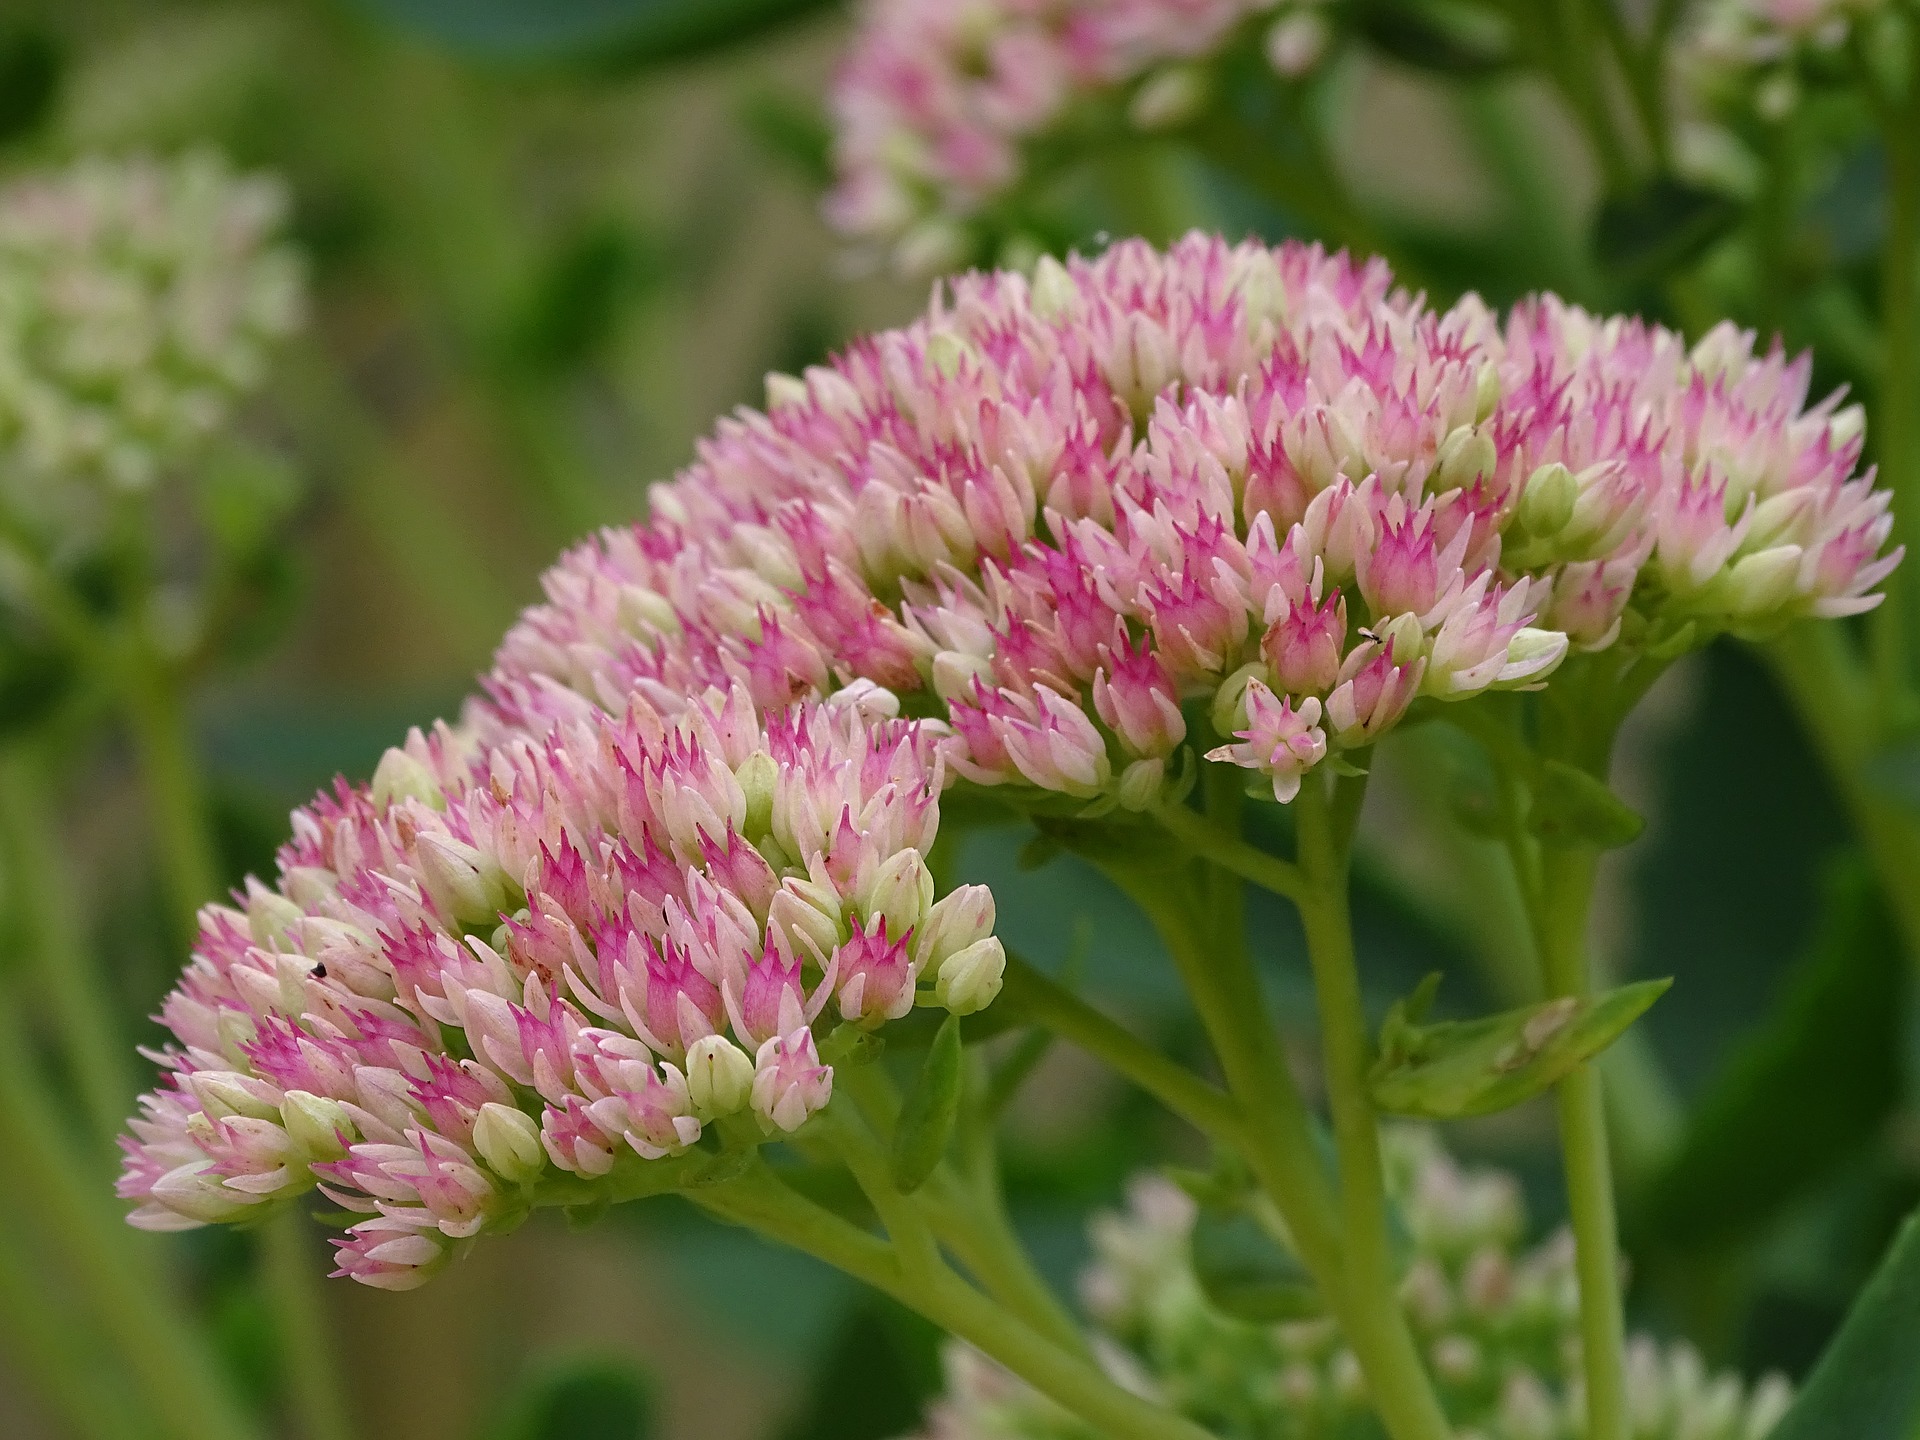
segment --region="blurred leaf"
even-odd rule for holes
[[[1192,1264],[1206,1299],[1224,1313],[1249,1322],[1263,1324],[1312,1318],[1324,1310],[1311,1278],[1297,1256],[1274,1239],[1253,1215],[1245,1210],[1202,1204],[1190,1238]]]
[[[36,131],[50,112],[58,93],[64,61],[60,47],[52,35],[36,26],[15,23],[0,31],[0,144],[24,138]]]
[[[586,228],[559,248],[537,281],[521,315],[509,328],[509,346],[513,359],[536,372],[561,372],[574,368],[600,348],[614,333],[623,312],[663,270],[666,260],[658,244],[628,225],[604,223]]]
[[[278,530],[301,497],[301,485],[295,470],[285,460],[252,445],[220,445],[193,468],[196,506],[203,524],[224,553],[231,555],[250,555],[273,541]]]
[[[1494,11],[1462,0],[1364,0],[1353,8],[1356,27],[1381,52],[1409,66],[1454,75],[1481,75],[1503,69],[1514,61],[1512,27],[1505,17]]]
[[[588,60],[641,64],[683,59],[750,40],[782,23],[828,7],[830,0],[359,0],[362,6],[377,16],[470,55],[498,60],[529,62]]]
[[[892,1178],[897,1189],[905,1195],[919,1189],[939,1163],[955,1125],[963,1089],[963,1051],[959,1017],[950,1015],[940,1026],[913,1090],[908,1094],[895,1128],[891,1161]]]
[[[1920,1215],[1907,1221],[1876,1274],[1852,1308],[1840,1332],[1811,1375],[1791,1410],[1770,1434],[1772,1440],[1912,1440],[1920,1417]]]
[[[0,739],[30,728],[47,716],[70,692],[78,677],[72,657],[60,646],[30,627],[25,617],[0,602]]]
[[[1662,175],[1630,195],[1609,197],[1599,210],[1594,223],[1594,251],[1597,260],[1609,270],[1626,279],[1642,279],[1686,264],[1728,232],[1739,221],[1740,207],[1725,195]]]
[[[1490,1113],[1512,1107],[1545,1091],[1579,1064],[1603,1051],[1671,986],[1670,979],[1640,982],[1587,998],[1566,997],[1476,1020],[1422,1023],[1438,981],[1431,976],[1412,996],[1395,1004],[1383,1025],[1379,1056],[1369,1078],[1375,1102],[1391,1113],[1446,1119]]]
[[[1543,763],[1534,784],[1527,824],[1532,833],[1551,843],[1589,845],[1601,849],[1612,849],[1631,843],[1644,829],[1644,821],[1601,780],[1572,765],[1551,758]]]
[[[1876,885],[1858,861],[1835,867],[1827,882],[1820,931],[1768,1022],[1735,1051],[1695,1108],[1684,1146],[1652,1186],[1643,1209],[1634,1217],[1648,1244],[1685,1252],[1725,1242],[1757,1229],[1798,1196],[1818,1185],[1877,1135],[1901,1097],[1905,966],[1899,937]]]
[[[812,189],[824,190],[834,178],[831,156],[832,132],[819,101],[763,89],[748,96],[741,106],[741,120],[747,132],[768,155],[787,165]]]
[[[647,1440],[657,1433],[652,1381],[634,1362],[620,1357],[580,1357],[551,1365],[530,1376],[507,1404],[505,1418],[484,1430],[486,1440],[632,1440]]]
[[[849,1313],[820,1362],[809,1385],[807,1399],[790,1422],[776,1432],[780,1440],[887,1440],[919,1430],[926,1400],[938,1390],[940,1333],[930,1324],[891,1301],[870,1293]]]

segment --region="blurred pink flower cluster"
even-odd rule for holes
[[[870,0],[831,92],[838,182],[826,204],[831,223],[853,237],[899,244],[897,259],[913,272],[943,269],[956,258],[952,224],[1015,183],[1023,167],[1021,145],[1054,126],[1080,97],[1124,86],[1158,71],[1132,99],[1135,122],[1151,127],[1177,117],[1190,82],[1164,67],[1213,54],[1254,16],[1277,14],[1266,48],[1275,67],[1292,74],[1311,65],[1325,44],[1326,25],[1313,4],[1283,4],[1278,0]]]
[[[443,730],[388,753],[370,787],[323,796],[297,815],[275,889],[253,882],[238,908],[207,907],[194,959],[159,1015],[177,1042],[157,1057],[168,1074],[133,1122],[120,1193],[138,1202],[134,1224],[164,1230],[229,1219],[314,1187],[365,1217],[340,1244],[340,1272],[374,1285],[404,1289],[427,1279],[461,1240],[520,1220],[549,1170],[589,1179],[686,1152],[712,1123],[753,1116],[757,1134],[791,1133],[829,1100],[834,1073],[820,1057],[815,1025],[877,1026],[922,1002],[968,1013],[994,997],[1004,964],[985,887],[962,887],[938,902],[923,856],[937,832],[940,771],[929,734],[846,707],[800,706],[762,719],[739,690],[663,709],[638,696],[616,716],[587,710],[538,738],[511,736],[482,751]]]
[[[866,706],[932,718],[945,766],[967,780],[1143,809],[1159,801],[1198,704],[1227,744],[1210,753],[1266,775],[1284,800],[1316,763],[1376,740],[1420,695],[1455,701],[1488,689],[1539,684],[1570,649],[1606,648],[1631,620],[1635,641],[1674,641],[1865,609],[1891,566],[1887,496],[1854,472],[1862,445],[1858,410],[1805,404],[1809,368],[1722,326],[1691,349],[1669,331],[1537,299],[1502,320],[1472,297],[1441,313],[1392,288],[1387,267],[1292,244],[1272,249],[1193,235],[1165,254],[1129,241],[1090,261],[955,279],[919,322],[860,341],[830,365],[769,379],[769,410],[724,421],[680,479],[655,488],[648,522],[606,532],[565,557],[546,578],[548,597],[507,636],[490,681],[489,725],[531,731],[589,704],[618,709],[632,693],[666,699],[715,682],[743,686],[763,709],[851,686]]]

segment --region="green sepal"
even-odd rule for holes
[[[891,1175],[896,1189],[903,1194],[913,1194],[927,1179],[940,1162],[956,1122],[963,1089],[963,1049],[959,1017],[949,1016],[937,1033],[913,1090],[907,1096],[894,1132],[891,1159]]]
[[[1527,823],[1530,831],[1546,843],[1589,845],[1599,849],[1618,848],[1634,841],[1644,829],[1644,819],[1621,800],[1604,782],[1574,766],[1553,758],[1543,761],[1535,781]]]
[[[1390,1011],[1382,1030],[1379,1056],[1368,1077],[1374,1103],[1391,1113],[1438,1120],[1495,1113],[1537,1096],[1612,1043],[1671,986],[1671,979],[1644,981],[1585,998],[1565,997],[1479,1019],[1423,1023],[1439,980],[1435,974]]]
[[[887,1047],[887,1038],[850,1023],[843,1023],[835,1028],[820,1045],[820,1055],[823,1062],[834,1067],[856,1068],[879,1059]]]
[[[743,1176],[756,1160],[757,1148],[752,1146],[729,1147],[723,1149],[689,1171],[681,1181],[681,1188],[689,1190],[704,1188],[726,1183]]]
[[[563,1207],[569,1231],[583,1231],[598,1223],[606,1214],[611,1206],[610,1196],[602,1195],[586,1202]]]

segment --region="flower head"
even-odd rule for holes
[[[920,854],[934,840],[941,775],[933,730],[816,702],[760,717],[743,691],[712,690],[667,708],[638,695],[618,714],[582,707],[540,736],[501,734],[485,747],[443,728],[389,755],[373,788],[340,788],[297,813],[276,888],[252,883],[237,907],[208,906],[194,959],[159,1015],[172,1034],[162,1086],[140,1102],[120,1187],[141,1227],[168,1229],[238,1218],[316,1187],[361,1219],[340,1248],[340,1273],[391,1289],[420,1284],[474,1236],[518,1223],[554,1171],[595,1181],[713,1146],[707,1127],[750,1112],[766,1133],[792,1133],[830,1100],[834,1076],[814,1037],[844,1020],[870,1027],[949,997],[949,969],[991,944],[992,910],[967,889],[936,903]],[[983,1004],[977,975],[953,1008]]]
[[[297,325],[301,310],[301,269],[290,251],[275,241],[288,209],[284,189],[269,177],[236,175],[214,154],[198,151],[175,160],[85,158],[62,170],[25,174],[0,186],[0,454],[33,492],[49,478],[95,480],[128,490],[145,486],[220,425],[235,398],[260,384],[269,351]],[[31,507],[32,493],[3,498]]]

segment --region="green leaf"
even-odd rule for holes
[[[1858,859],[1836,866],[1828,877],[1819,931],[1767,1022],[1735,1051],[1697,1102],[1681,1150],[1652,1182],[1644,1203],[1630,1218],[1636,1234],[1677,1254],[1696,1253],[1751,1235],[1870,1145],[1898,1106],[1902,1091],[1904,999],[1908,982],[1902,944],[1879,888]]]
[[[1587,998],[1565,997],[1475,1020],[1420,1023],[1433,994],[1434,980],[1431,976],[1410,999],[1395,1004],[1383,1026],[1380,1055],[1369,1077],[1373,1100],[1387,1112],[1440,1119],[1486,1114],[1512,1107],[1544,1092],[1578,1065],[1600,1053],[1669,988],[1671,980],[1644,981]]]
[[[963,1050],[959,1018],[950,1015],[940,1028],[929,1051],[916,1084],[904,1103],[893,1137],[891,1168],[893,1183],[902,1194],[911,1194],[925,1182],[941,1159],[956,1122],[963,1088]]]
[[[1263,1324],[1312,1318],[1324,1310],[1309,1273],[1294,1252],[1279,1243],[1248,1210],[1202,1205],[1190,1238],[1191,1259],[1200,1285],[1209,1302],[1225,1314],[1254,1323]]]
[[[1920,1420],[1920,1217],[1919,1213],[1907,1221],[1874,1276],[1851,1309],[1839,1333],[1823,1355],[1791,1409],[1770,1434],[1770,1440],[1912,1440]]]
[[[597,1440],[645,1440],[657,1433],[652,1381],[634,1362],[617,1356],[588,1356],[551,1364],[527,1379],[507,1405],[504,1418],[483,1431],[488,1440],[574,1440],[580,1436]]]
[[[1624,279],[1644,279],[1687,264],[1727,233],[1739,219],[1740,207],[1725,195],[1666,176],[1658,177],[1630,195],[1609,197],[1599,210],[1594,223],[1594,254],[1602,265]]]
[[[1636,839],[1644,828],[1644,820],[1602,781],[1567,763],[1551,759],[1544,761],[1535,780],[1527,825],[1533,834],[1550,843],[1588,845],[1601,849],[1618,848]]]
[[[637,65],[684,59],[751,40],[781,24],[826,8],[831,0],[566,0],[359,0],[374,15],[469,55],[503,61],[538,62],[590,60]]]
[[[1514,60],[1512,28],[1504,16],[1488,8],[1458,0],[1364,0],[1353,9],[1356,27],[1379,51],[1411,67],[1453,75],[1484,75],[1508,67]]]

